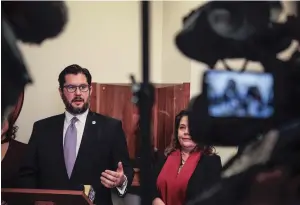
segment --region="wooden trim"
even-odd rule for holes
[[[91,205],[93,205],[93,204],[86,195],[83,191],[66,190],[62,190],[38,189],[29,189],[11,188],[2,188],[1,191],[2,194],[8,193],[19,194],[34,194],[39,195],[43,194],[50,195],[69,195],[78,196],[82,196],[85,200],[87,202]]]
[[[39,194],[46,194],[63,195],[81,195],[86,196],[83,192],[83,191],[65,190],[55,190],[37,189],[29,189],[11,188],[3,188],[2,187],[1,192],[12,193],[22,193]]]

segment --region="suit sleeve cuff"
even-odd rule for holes
[[[125,180],[123,184],[120,186],[115,188],[118,190],[120,196],[123,196],[125,193],[127,189],[127,187],[128,181],[126,175],[123,176],[125,176]]]

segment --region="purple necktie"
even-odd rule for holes
[[[71,123],[67,129],[65,136],[64,147],[64,156],[67,172],[70,179],[71,175],[75,162],[76,158],[76,153],[77,135],[77,130],[75,124],[78,120],[76,117],[73,117],[71,121]]]

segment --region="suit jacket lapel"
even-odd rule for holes
[[[101,130],[100,123],[96,121],[95,113],[89,111],[87,117],[83,134],[81,142],[75,163],[72,174],[71,179],[76,178],[76,175],[79,174],[84,173],[84,170],[87,162],[91,160],[90,151],[90,149],[93,149],[95,138],[99,136]]]
[[[57,157],[58,161],[57,163],[58,169],[64,170],[62,172],[62,173],[64,176],[65,177],[68,179],[67,171],[66,169],[64,157],[63,138],[64,122],[65,116],[66,115],[62,114],[58,116],[58,120],[56,122],[55,126],[53,126],[53,142],[54,146],[55,146],[53,150],[54,150],[53,155],[58,155]]]

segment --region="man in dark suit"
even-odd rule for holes
[[[28,152],[25,158],[25,162],[20,171],[21,177],[20,182],[22,187],[32,188],[77,190],[83,185],[92,185],[96,193],[96,204],[112,205],[110,189],[116,188],[120,195],[124,195],[126,191],[127,187],[131,185],[133,177],[133,169],[130,164],[126,141],[121,122],[115,119],[92,112],[89,109],[92,89],[91,82],[91,76],[88,70],[77,65],[70,65],[63,70],[59,76],[59,91],[66,108],[66,113],[54,116],[35,122],[29,144]]]

